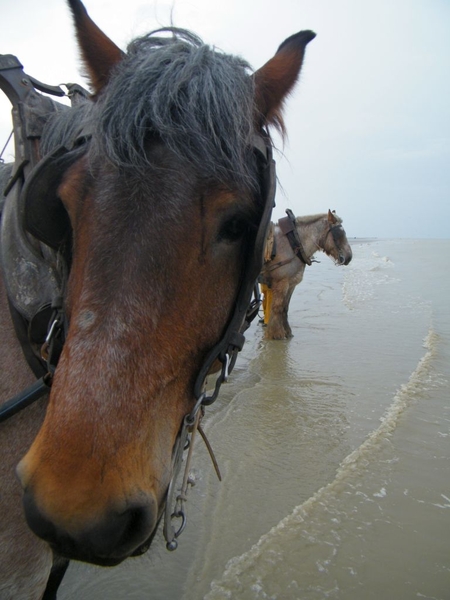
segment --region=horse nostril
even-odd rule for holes
[[[148,502],[144,504],[140,503],[130,504],[123,510],[107,510],[102,517],[94,521],[87,519],[84,526],[72,527],[68,532],[63,526],[54,524],[51,519],[38,508],[32,494],[29,490],[25,490],[23,501],[26,518],[29,526],[36,535],[51,544],[53,548],[63,556],[103,565],[110,565],[117,564],[132,554],[142,546],[151,535],[156,526],[157,518],[157,504],[147,497]],[[72,522],[71,515],[67,515],[67,523]],[[80,515],[76,520],[81,521]]]
[[[106,514],[102,521],[86,531],[79,536],[80,545],[84,547],[91,547],[93,555],[101,557],[122,558],[128,556],[143,544],[151,534],[156,524],[157,511],[153,510],[149,504],[141,505],[135,504],[120,512],[112,511]]]

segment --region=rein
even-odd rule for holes
[[[45,375],[24,390],[10,399],[0,407],[0,423],[7,420],[22,410],[26,408],[50,391],[51,381],[50,374]]]
[[[48,328],[48,332],[44,343],[41,348],[41,357],[47,366],[47,372],[35,382],[21,392],[11,398],[0,407],[0,423],[7,420],[22,410],[26,408],[49,392],[51,388],[53,377],[65,337],[67,330],[67,322],[62,304],[63,300],[62,297],[55,301],[53,308],[53,315]]]
[[[292,262],[296,257],[295,254],[294,256],[288,259],[283,260],[276,263],[272,264],[265,269],[269,272],[270,272],[288,264]]]

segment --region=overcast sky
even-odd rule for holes
[[[348,237],[377,237],[448,238],[450,230],[450,0],[220,0],[149,0],[84,0],[92,19],[122,48],[135,36],[169,23],[194,30],[206,42],[230,53],[241,55],[256,69],[270,58],[285,38],[302,29],[313,29],[318,37],[308,46],[300,83],[286,105],[287,141],[282,152],[277,156],[278,174],[283,189],[278,189],[274,219],[283,216],[286,208],[291,208],[297,216],[334,210],[343,218]],[[82,82],[69,12],[64,0],[0,0],[0,53],[16,55],[30,75],[51,84],[73,81]],[[10,130],[9,102],[0,94],[0,151]]]

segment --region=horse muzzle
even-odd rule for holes
[[[352,253],[351,251],[348,253],[342,254],[341,252],[339,255],[339,265],[345,266],[349,264],[351,262],[352,258]]]
[[[158,520],[158,508],[151,498],[138,502],[130,503],[125,507],[118,510],[110,509],[100,517],[82,526],[66,528],[55,523],[38,507],[31,491],[27,488],[24,494],[23,503],[27,522],[31,530],[39,537],[49,543],[52,548],[60,555],[68,558],[103,566],[114,566],[131,556],[141,554],[147,550],[156,531]]]

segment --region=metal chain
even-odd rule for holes
[[[173,474],[169,486],[166,502],[164,518],[164,536],[166,540],[166,546],[168,550],[173,551],[178,547],[178,543],[177,539],[184,529],[186,524],[186,514],[184,506],[187,499],[187,494],[189,486],[193,486],[194,482],[189,473],[192,457],[195,435],[201,418],[203,417],[204,411],[202,404],[202,397],[200,397],[195,406],[192,412],[185,416],[182,427],[175,446],[173,465]],[[181,467],[183,456],[185,450],[189,450],[184,471],[183,481],[180,492],[177,496],[174,509],[172,512],[172,506],[176,483]],[[174,528],[173,523],[174,519],[181,519],[181,523],[177,530]]]

